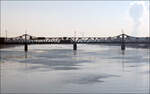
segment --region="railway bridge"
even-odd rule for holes
[[[73,49],[76,50],[77,48],[77,44],[82,43],[86,44],[87,42],[87,44],[92,43],[97,43],[101,44],[99,43],[108,44],[119,44],[121,45],[121,49],[124,50],[125,48],[125,44],[132,44],[130,43],[139,44],[150,44],[150,37],[138,37],[130,36],[126,34],[121,34],[116,36],[110,37],[40,37],[32,36],[27,34],[23,34],[23,35],[15,37],[9,38],[5,38],[4,42],[2,43],[7,44],[24,44],[25,46],[25,51],[27,50],[28,46],[28,44],[73,44]]]
[[[10,38],[6,38],[4,43],[9,44],[22,44],[26,43],[31,44],[63,44],[63,43],[67,44],[76,42],[77,43],[121,43],[123,37],[125,43],[146,43],[150,42],[150,37],[135,37],[124,34],[116,35],[118,36],[108,37],[40,37],[32,36],[27,34],[23,34],[23,35],[15,37]]]

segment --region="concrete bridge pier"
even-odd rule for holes
[[[77,43],[75,41],[73,44],[73,50],[77,50]]]
[[[122,38],[121,45],[121,50],[125,50],[125,45],[124,34],[122,34]]]
[[[123,42],[121,45],[121,50],[125,50],[125,44]]]
[[[25,38],[24,51],[27,52],[28,51],[28,47],[27,38],[27,34],[25,32]]]
[[[27,52],[28,50],[28,44],[26,42],[24,45],[24,51]]]

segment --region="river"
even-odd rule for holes
[[[8,48],[0,49],[1,55],[0,61],[1,67],[1,93],[150,93],[149,88],[149,78],[150,74],[149,63],[149,49],[136,48],[132,48],[128,47],[125,51],[121,51],[119,46],[104,45],[92,44],[78,44],[78,51],[72,51],[72,45],[68,44],[57,44],[49,45],[29,45],[29,49],[28,52],[24,52],[24,46],[19,46]]]

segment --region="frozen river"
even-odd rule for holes
[[[1,49],[1,62],[0,60],[1,68],[1,93],[149,93],[149,58],[149,49],[133,48],[127,48],[123,53],[120,49],[120,46],[101,45],[83,44],[79,44],[77,52],[72,50],[72,45],[65,45],[29,45],[29,51],[25,54],[23,46],[19,46],[10,48]]]

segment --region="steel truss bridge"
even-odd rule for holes
[[[121,43],[122,41],[122,37],[124,38],[124,42],[127,43],[143,43],[141,44],[145,43],[144,44],[150,43],[150,37],[135,37],[124,34],[116,35],[118,36],[108,37],[40,37],[32,36],[27,34],[23,34],[23,35],[11,38],[6,38],[4,42],[4,43],[9,44],[25,44],[23,43],[32,44],[70,44],[75,42],[78,43]]]

